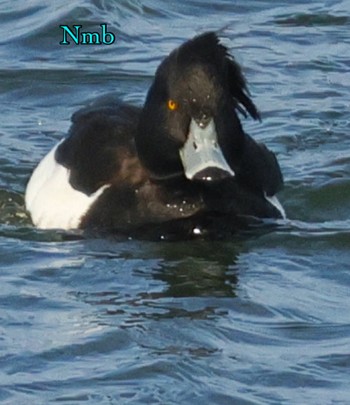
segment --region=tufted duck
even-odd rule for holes
[[[168,229],[186,229],[186,233],[200,234],[205,227],[223,227],[234,230],[242,218],[285,218],[285,212],[275,196],[284,183],[276,156],[264,145],[255,141],[243,131],[238,114],[260,120],[259,112],[250,97],[240,67],[214,33],[210,32],[198,36],[186,42],[167,56],[159,66],[143,107],[138,108],[114,99],[99,101],[75,113],[68,136],[52,149],[34,171],[27,187],[25,198],[26,207],[38,228],[97,229],[131,234],[137,230],[169,224]]]

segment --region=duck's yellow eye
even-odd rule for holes
[[[175,101],[171,99],[169,99],[167,105],[169,110],[173,111],[177,109],[178,107],[178,103]]]

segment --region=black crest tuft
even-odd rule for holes
[[[240,66],[229,53],[227,47],[222,44],[218,36],[215,32],[208,32],[197,36],[186,42],[171,54],[171,57],[175,57],[177,64],[188,64],[192,62],[200,62],[217,66],[218,71],[224,78],[226,85],[237,104],[237,109],[246,117],[247,113],[254,119],[260,119],[260,115],[250,96],[245,79]]]

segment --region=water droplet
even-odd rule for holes
[[[193,234],[198,235],[200,235],[202,233],[200,229],[198,228],[194,228],[193,230]]]

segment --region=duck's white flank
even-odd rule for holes
[[[279,201],[276,196],[274,196],[270,197],[265,194],[265,197],[267,201],[277,209],[280,213],[283,219],[287,219],[285,211],[283,207]]]
[[[69,182],[69,170],[55,161],[55,153],[60,142],[45,156],[34,171],[27,186],[25,197],[25,201],[26,209],[30,212],[32,220],[35,226],[42,229],[49,229],[58,228],[67,230],[78,228],[81,220],[91,206],[109,185],[103,186],[90,196],[73,188]]]

